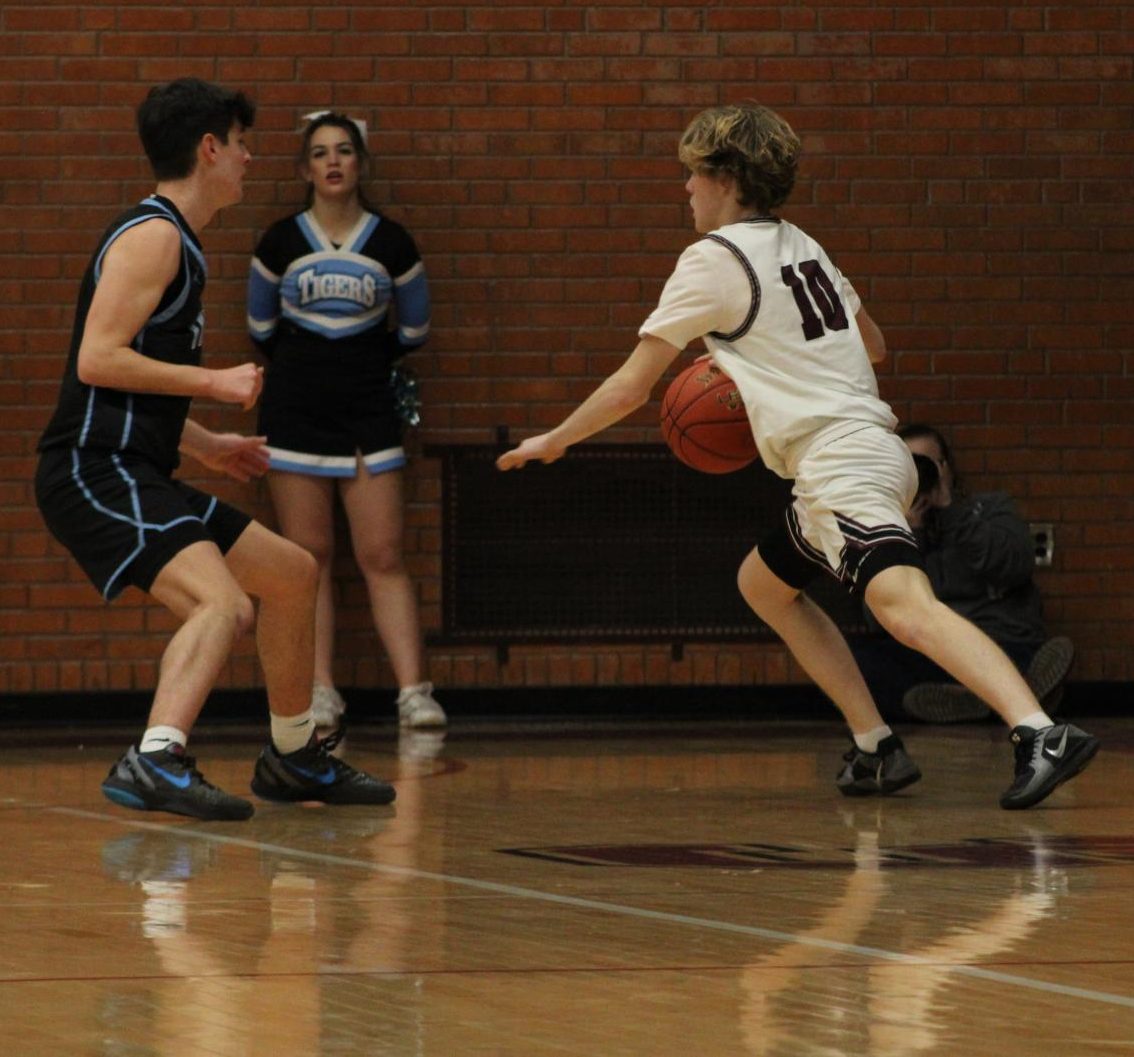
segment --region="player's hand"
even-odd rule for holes
[[[561,458],[566,451],[566,447],[553,441],[550,434],[542,434],[524,440],[519,446],[501,455],[496,461],[496,465],[499,470],[505,471],[522,468],[528,461],[539,461],[543,463],[551,463]]]
[[[929,491],[919,494],[912,503],[907,515],[907,521],[912,529],[922,528],[932,511],[944,509],[952,505],[953,499],[951,489],[945,481],[939,479],[938,483]]]
[[[209,433],[208,445],[202,445],[193,452],[195,458],[204,465],[243,482],[263,476],[269,467],[269,454],[266,444],[266,436],[248,436],[232,433]]]
[[[245,363],[232,368],[213,370],[211,381],[211,395],[221,402],[238,404],[245,410],[249,410],[256,404],[263,385],[263,367],[253,363]]]

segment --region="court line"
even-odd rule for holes
[[[305,850],[211,832],[126,819],[99,812],[55,806],[46,809],[54,813],[201,840],[217,844],[276,853],[319,864],[348,867],[368,872],[428,881],[506,896],[662,923],[806,946],[914,967],[926,967],[980,980],[1116,1006],[1134,1009],[1134,997],[1055,983],[968,965],[947,964],[895,951],[736,923],[547,892],[508,884]]]

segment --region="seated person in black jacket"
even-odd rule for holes
[[[967,495],[959,487],[950,449],[938,430],[918,423],[897,430],[916,456],[921,484],[907,519],[923,548],[927,572],[938,598],[987,633],[1017,665],[1050,715],[1061,701],[1064,680],[1074,654],[1072,643],[1065,637],[1048,638],[1043,621],[1040,594],[1032,578],[1036,553],[1031,533],[1008,495],[1001,492]],[[988,706],[926,657],[892,640],[866,613],[873,634],[850,644],[883,717],[920,719],[931,722],[959,722],[981,719],[991,714]]]

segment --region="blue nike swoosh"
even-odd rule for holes
[[[177,788],[184,789],[188,788],[191,782],[191,775],[187,773],[179,775],[172,774],[148,760],[143,756],[139,754],[138,759],[144,763],[154,772],[169,782]]]
[[[333,767],[329,767],[324,771],[320,773],[309,771],[294,765],[290,765],[292,770],[296,773],[304,777],[315,780],[321,784],[328,785],[332,784],[336,779],[336,773]]]

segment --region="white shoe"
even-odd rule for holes
[[[315,684],[312,692],[311,703],[312,717],[317,731],[322,734],[338,729],[342,717],[346,709],[345,701],[339,693],[332,687],[319,684]]]
[[[430,681],[402,689],[398,695],[397,702],[400,723],[401,727],[416,728],[437,727],[446,725],[447,719],[445,712],[432,695],[433,685]]]

